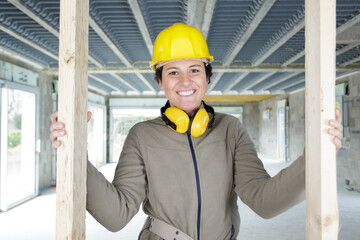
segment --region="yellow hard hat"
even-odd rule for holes
[[[202,34],[197,28],[181,23],[175,23],[175,24],[167,28],[160,32],[155,41],[153,51],[153,57],[149,64],[152,69],[156,71],[156,66],[160,63],[162,63],[180,59],[200,59],[205,62],[209,63],[213,61],[213,56],[210,56],[207,44],[205,39]]]

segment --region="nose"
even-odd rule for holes
[[[191,82],[191,77],[187,74],[182,74],[180,80],[181,78],[181,82],[184,84],[187,84]]]

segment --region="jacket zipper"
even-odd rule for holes
[[[198,168],[196,158],[195,153],[192,142],[190,133],[188,130],[187,135],[191,152],[193,161],[195,174],[196,180],[197,189],[198,203],[197,222],[197,240],[200,240],[200,226],[201,208],[201,195],[200,184]]]

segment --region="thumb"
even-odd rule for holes
[[[91,118],[92,114],[89,110],[87,113],[87,122],[89,122]]]

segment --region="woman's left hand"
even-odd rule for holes
[[[333,141],[336,147],[336,152],[341,148],[342,144],[341,142],[343,137],[343,126],[341,123],[341,112],[338,108],[337,110],[336,108],[335,113],[336,120],[331,120],[330,119],[329,124],[331,127],[328,131],[329,135],[334,136]]]

